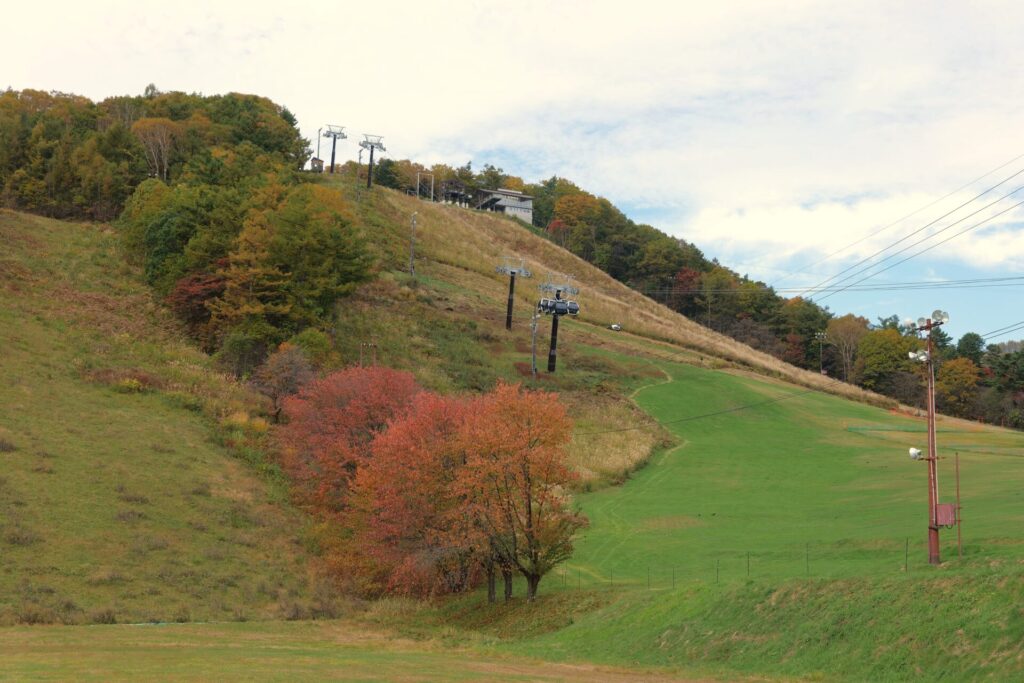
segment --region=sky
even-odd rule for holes
[[[472,1],[274,2],[90,2],[20,3],[5,10],[5,38],[0,44],[0,86],[74,92],[95,99],[142,92],[149,82],[166,91],[259,93],[291,109],[315,150],[317,130],[328,123],[345,126],[351,137],[339,145],[340,160],[355,158],[362,132],[383,135],[390,157],[456,165],[491,163],[529,182],[558,175],[612,201],[630,216],[697,245],[706,256],[794,296],[908,236],[893,252],[942,232],[876,267],[877,271],[976,224],[980,225],[862,283],[879,284],[1024,276],[1024,208],[1009,208],[1024,191],[981,209],[1024,184],[1024,172],[942,220],[943,215],[1024,168],[1024,52],[1019,48],[1024,6],[1017,2],[738,2]],[[949,334],[984,333],[1024,319],[1024,286],[847,292],[814,297],[839,315],[920,317],[939,307],[950,313]]]

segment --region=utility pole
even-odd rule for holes
[[[417,221],[417,212],[413,212],[411,219],[410,248],[409,267],[410,275],[415,279],[415,241]]]
[[[949,315],[941,310],[935,310],[930,318],[919,318],[916,324],[907,325],[916,331],[926,333],[926,351],[909,351],[909,358],[926,363],[927,398],[926,396],[927,416],[928,455],[925,459],[928,466],[928,496],[929,514],[928,537],[928,555],[930,564],[937,565],[941,563],[939,537],[939,524],[947,526],[956,523],[959,513],[953,505],[940,505],[938,501],[936,422],[935,399],[934,360],[932,331],[949,321]],[[920,459],[920,451],[912,448],[910,454],[912,459]]]
[[[547,370],[550,374],[555,372],[556,367],[558,324],[559,318],[565,315],[577,316],[580,309],[578,302],[565,300],[560,297],[564,293],[574,296],[579,294],[579,289],[566,283],[558,283],[552,282],[549,277],[549,281],[539,286],[542,291],[550,291],[554,293],[554,299],[542,298],[538,305],[539,312],[552,315],[552,327]]]
[[[317,158],[321,160],[320,149],[322,136],[321,134],[323,129],[322,127],[318,129],[317,142]]]
[[[504,256],[502,265],[495,268],[497,273],[506,274],[510,276],[505,329],[511,330],[512,324],[515,283],[517,274],[525,278],[532,278],[532,273],[525,268],[525,260],[520,258],[518,264],[515,263],[515,258],[508,256]]]
[[[322,135],[332,139],[332,147],[330,173],[335,173],[335,162],[336,146],[338,139],[345,139],[348,137],[344,132],[344,126],[327,125],[327,132]]]
[[[364,140],[359,143],[360,147],[369,150],[368,176],[367,181],[367,189],[372,188],[372,177],[374,161],[374,150],[379,149],[383,152],[387,150],[382,142],[382,136],[364,134]]]

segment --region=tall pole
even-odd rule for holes
[[[558,325],[559,315],[553,313],[552,318],[552,325],[550,346],[547,371],[551,373],[555,372],[556,366],[557,343]],[[555,300],[560,299],[561,290],[555,291]]]
[[[337,136],[332,139],[332,149],[331,160],[330,173],[333,174],[335,173],[335,166],[336,150]]]
[[[959,458],[958,452],[956,452],[955,457],[956,491],[956,520],[957,530],[958,552],[958,557],[962,558],[961,514],[960,493],[960,481]]]
[[[372,177],[374,162],[374,148],[375,147],[371,146],[369,152],[368,176],[367,179],[367,188],[370,189],[372,185]]]
[[[532,321],[532,376],[535,381],[537,378],[537,358],[536,347],[537,337],[538,319],[540,315],[538,308],[535,305]]]
[[[938,499],[936,435],[935,431],[934,362],[933,356],[932,321],[928,320],[925,326],[928,332],[927,343],[927,384],[928,436],[929,518],[928,545],[929,564],[937,565],[941,563],[940,554],[937,507]]]
[[[514,294],[516,274],[514,270],[510,274],[510,281],[508,297],[506,321],[506,329],[510,331],[512,326],[513,310]]]
[[[411,219],[410,250],[409,271],[411,276],[415,278],[415,266],[414,262],[415,254],[415,241],[417,221],[417,212],[413,212]]]
[[[317,159],[321,159],[320,153],[322,136],[321,134],[323,129],[322,127],[318,129],[317,140],[318,140],[317,151]]]

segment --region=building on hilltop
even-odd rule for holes
[[[519,219],[532,225],[532,205],[533,197],[518,191],[503,189],[482,189],[477,193],[476,204],[477,209],[501,212]]]

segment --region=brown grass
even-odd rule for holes
[[[650,341],[667,342],[666,352],[677,352],[681,347],[751,369],[760,374],[780,378],[792,383],[872,404],[889,405],[892,401],[876,394],[791,365],[706,328],[636,292],[573,254],[534,234],[513,220],[500,215],[419,201],[396,192],[380,189],[369,201],[395,225],[406,226],[413,211],[418,213],[417,250],[425,262],[419,269],[428,275],[440,264],[462,270],[457,283],[490,300],[501,300],[507,289],[507,279],[493,270],[504,255],[525,258],[535,275],[533,283],[517,286],[517,297],[525,307],[531,307],[537,296],[534,283],[546,278],[549,272],[555,279],[574,274],[581,292],[578,298],[584,310],[578,322],[602,327],[618,322],[628,332]],[[402,234],[393,234],[391,243],[396,252],[408,237]]]

